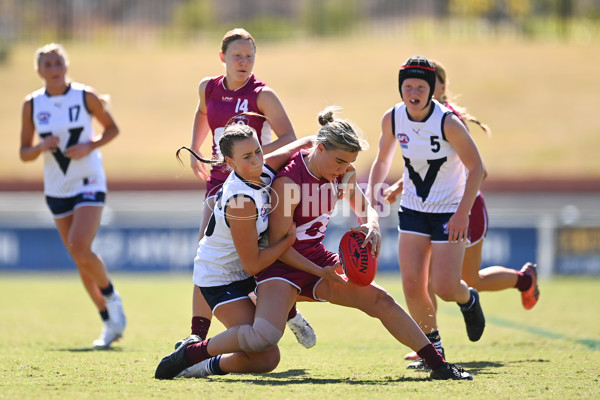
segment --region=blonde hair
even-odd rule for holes
[[[65,66],[69,66],[69,61],[67,53],[61,44],[54,43],[49,43],[37,49],[35,55],[34,64],[34,68],[37,72],[40,66],[42,57],[50,53],[55,52],[63,59]]]
[[[343,119],[335,119],[335,113],[341,108],[334,106],[330,106],[321,111],[318,116],[318,120],[321,127],[318,132],[316,141],[317,145],[322,144],[328,150],[336,149],[351,152],[356,152],[368,149],[368,143],[362,137],[362,133],[349,122]]]
[[[450,105],[451,108],[458,113],[460,117],[466,121],[474,123],[478,125],[487,135],[491,135],[491,131],[489,127],[484,123],[480,121],[474,116],[467,112],[466,108],[458,105],[447,95],[445,91],[440,97],[440,101],[441,103]],[[439,61],[431,60],[435,67],[436,76],[442,84],[448,84],[447,76],[445,68]]]

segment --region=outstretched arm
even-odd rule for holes
[[[274,170],[277,171],[283,167],[295,153],[302,149],[308,149],[314,146],[316,137],[315,135],[298,139],[270,153],[265,155],[264,160],[265,163]]]

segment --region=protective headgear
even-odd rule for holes
[[[429,60],[422,56],[415,56],[408,59],[402,66],[399,71],[398,82],[398,87],[402,98],[402,85],[404,80],[410,78],[416,78],[425,80],[429,84],[430,90],[428,102],[432,99],[435,90],[436,78],[435,65]]]

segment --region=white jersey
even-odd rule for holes
[[[432,99],[433,106],[431,112],[422,123],[413,121],[408,117],[406,106],[402,103],[396,104],[392,112],[392,129],[401,146],[402,155],[404,159],[403,189],[400,206],[417,211],[431,213],[454,213],[463,197],[466,181],[467,171],[451,144],[446,139],[443,126],[446,116],[453,114],[449,109]]]
[[[246,279],[251,276],[242,267],[241,262],[234,244],[229,225],[225,217],[227,213],[227,204],[230,199],[241,196],[253,202],[256,208],[256,229],[260,240],[268,227],[268,216],[270,208],[270,186],[275,175],[275,171],[265,165],[261,176],[264,186],[258,186],[246,181],[234,172],[229,175],[218,194],[214,209],[204,235],[200,242],[194,262],[193,280],[195,285],[202,287],[219,286]]]
[[[106,179],[102,164],[102,157],[99,150],[95,149],[82,159],[76,160],[65,157],[64,153],[67,147],[77,144],[91,142],[95,135],[92,125],[92,117],[85,102],[85,85],[72,82],[64,94],[56,96],[50,96],[44,87],[32,93],[32,117],[35,129],[41,138],[51,135],[59,137],[59,144],[56,152],[43,152],[44,164],[44,191],[47,196],[64,198],[72,197],[85,192],[106,192]]]

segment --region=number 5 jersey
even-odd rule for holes
[[[413,121],[409,118],[404,103],[396,104],[392,112],[392,130],[400,145],[404,162],[403,183],[404,187],[401,198],[401,206],[417,211],[431,213],[454,213],[463,197],[466,180],[466,169],[452,146],[446,139],[443,126],[446,117],[452,115],[452,111],[432,99],[433,105],[429,114],[424,121],[419,122]]]

